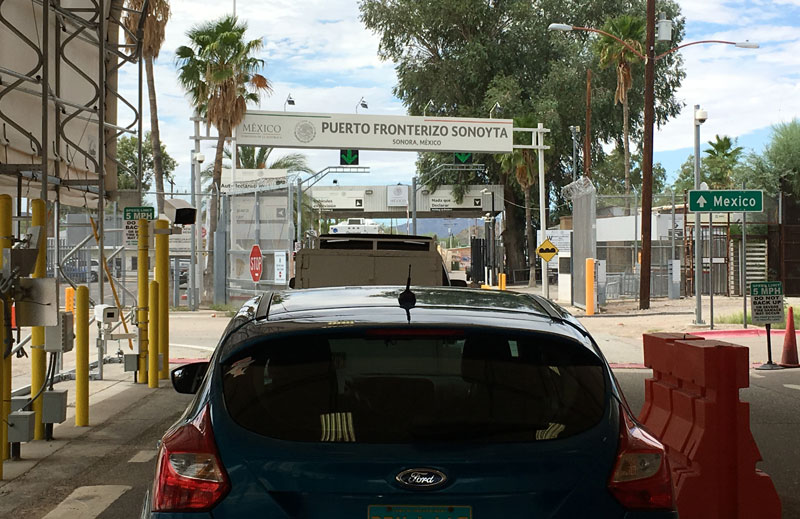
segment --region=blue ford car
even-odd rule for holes
[[[141,517],[156,519],[242,518],[377,519],[529,519],[593,517],[639,519],[676,518],[669,469],[662,445],[637,425],[604,358],[587,331],[562,308],[540,297],[514,293],[445,288],[356,287],[316,289],[266,294],[247,302],[230,324],[209,362],[181,366],[171,373],[176,390],[197,394],[191,405],[161,440],[153,486],[146,498]]]

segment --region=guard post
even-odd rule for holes
[[[159,368],[159,379],[169,379],[169,322],[168,318],[169,304],[169,247],[170,223],[166,220],[160,219],[155,221],[155,244],[156,254],[155,279],[158,283],[158,302],[159,308],[158,331],[158,352],[163,356]]]
[[[138,249],[137,265],[138,301],[137,317],[139,330],[138,339],[139,348],[138,355],[138,369],[137,382],[144,384],[148,382],[148,359],[149,335],[148,331],[149,321],[148,303],[149,299],[148,292],[149,268],[149,222],[145,219],[139,219],[137,227],[138,231],[137,245]]]
[[[158,366],[159,350],[159,296],[159,284],[156,280],[149,283],[149,319],[150,323],[149,332],[150,346],[148,354],[148,361],[147,380],[149,388],[159,388],[159,377],[160,371]]]
[[[10,336],[5,335],[5,325],[2,336],[3,340],[0,366],[1,373],[0,378],[0,393],[2,397],[2,403],[0,407],[0,427],[2,450],[0,461],[8,459],[10,455],[10,449],[8,441],[8,432],[7,419],[10,412],[11,384],[11,366],[10,343],[5,342],[11,340]],[[8,195],[2,194],[0,198],[0,269],[3,265],[3,253],[5,249],[10,249],[12,245],[12,198]],[[3,307],[4,312],[10,313],[10,308]],[[5,315],[3,324],[5,324]]]
[[[79,427],[89,425],[89,413],[88,409],[89,403],[89,292],[87,286],[79,286],[77,292],[75,325],[76,329],[76,366],[75,370],[76,384],[76,404],[75,425]]]
[[[46,354],[44,350],[45,342],[45,328],[41,326],[33,326],[31,334],[31,395],[37,395],[46,382]],[[31,408],[35,415],[34,440],[41,440],[45,438],[45,427],[42,421],[42,396],[41,395],[32,401]],[[46,203],[40,199],[34,199],[32,203],[32,225],[41,227],[43,233],[46,237]],[[31,277],[38,279],[46,277],[46,239],[41,239],[34,270]]]

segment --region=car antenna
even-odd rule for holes
[[[416,297],[414,293],[410,290],[411,280],[411,271],[412,267],[409,263],[409,271],[407,281],[407,285],[404,291],[399,294],[398,299],[398,303],[401,308],[405,309],[407,316],[408,322],[411,323],[410,309],[414,308],[416,303]]]

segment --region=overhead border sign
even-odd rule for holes
[[[396,116],[376,115],[248,111],[237,129],[236,138],[238,145],[248,145],[293,148],[308,148],[345,150],[354,148],[371,150],[452,152],[467,151],[475,153],[507,153],[513,150],[513,121],[509,119],[457,118],[426,116]]]
[[[689,190],[689,211],[694,212],[714,212],[718,213],[722,212],[726,213],[735,212],[763,212],[763,191],[759,190]]]

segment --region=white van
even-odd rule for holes
[[[380,231],[380,226],[372,220],[363,218],[348,218],[348,219],[330,227],[330,233],[335,234],[378,234]]]

